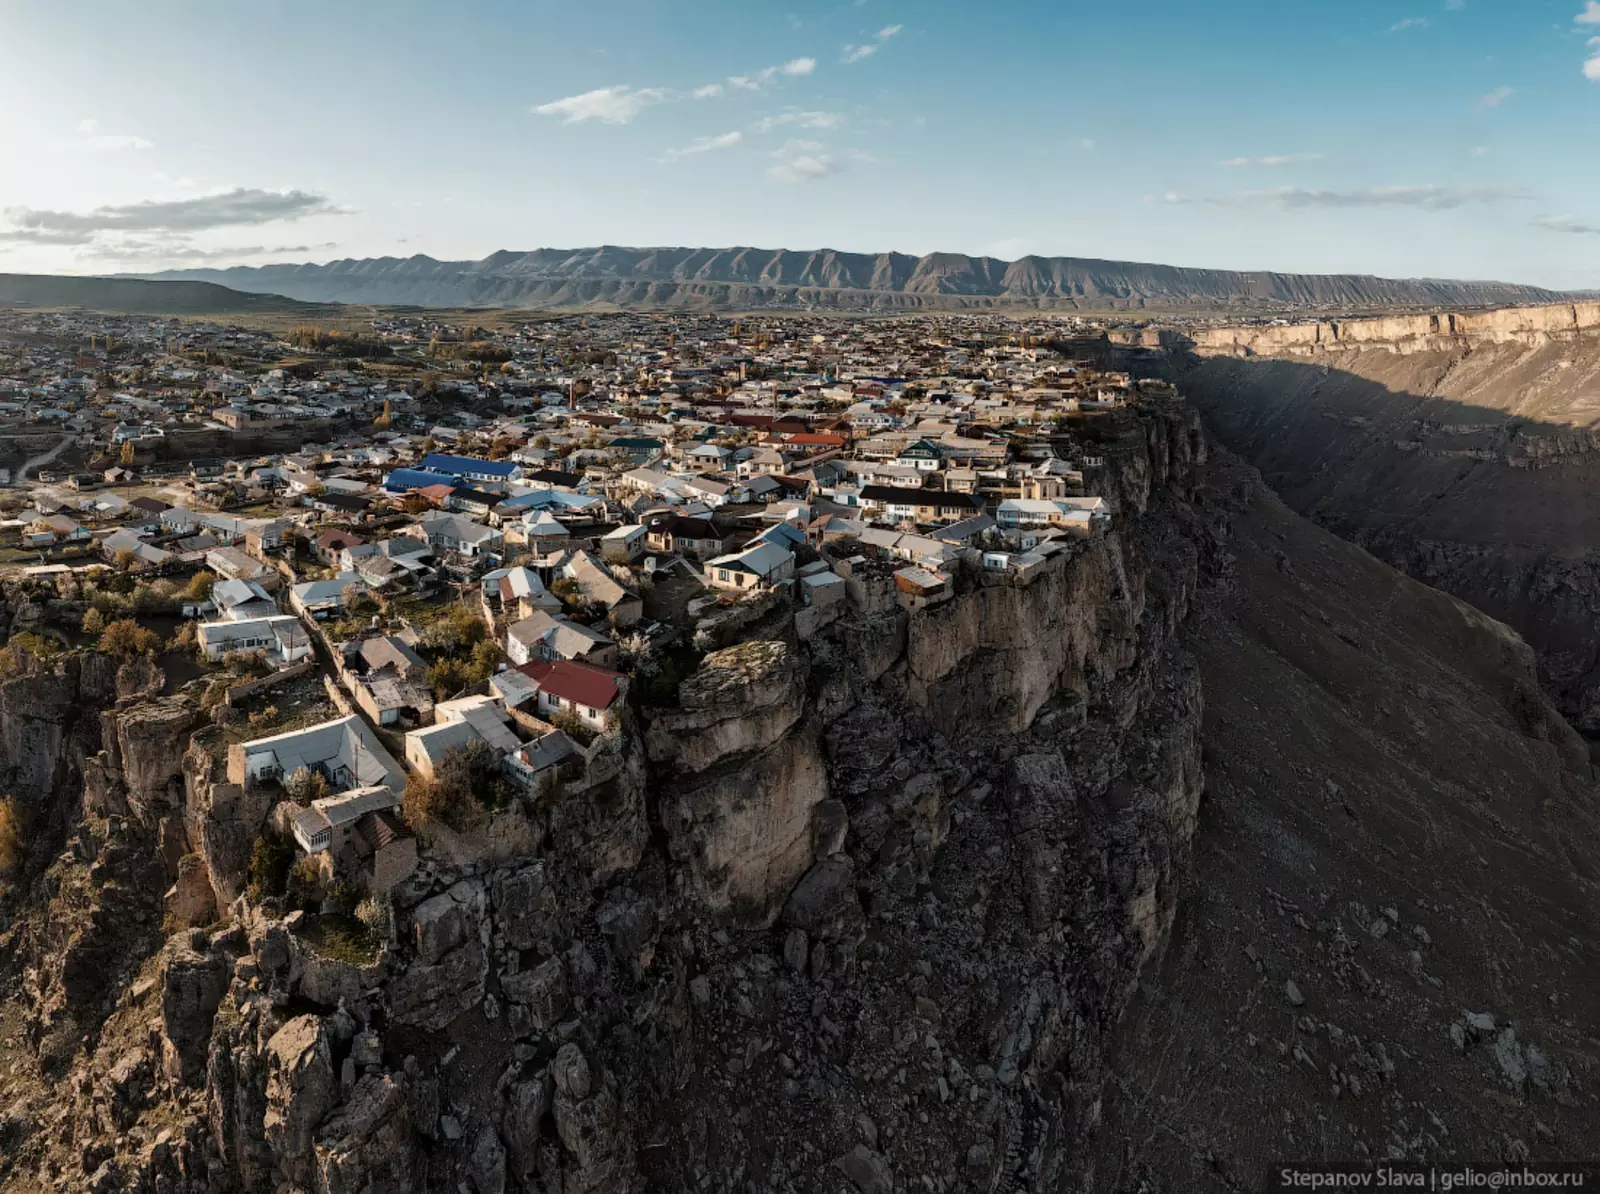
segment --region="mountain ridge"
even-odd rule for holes
[[[712,310],[797,307],[852,311],[1015,309],[1105,311],[1155,309],[1369,309],[1450,305],[1483,306],[1560,301],[1570,296],[1558,291],[1501,282],[1382,278],[1372,275],[1215,270],[1093,258],[1026,256],[1014,261],[955,253],[908,254],[750,248],[631,247],[606,245],[576,249],[499,250],[478,261],[447,261],[420,254],[411,257],[345,258],[325,263],[289,263],[123,275],[147,280],[212,282],[250,293],[274,293],[302,301],[450,307],[567,307]]]

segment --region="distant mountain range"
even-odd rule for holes
[[[348,259],[325,263],[169,271],[137,277],[218,283],[239,291],[276,294],[308,302],[430,307],[638,309],[723,311],[773,308],[871,312],[1006,309],[1101,312],[1118,310],[1223,311],[1286,309],[1346,311],[1401,307],[1484,306],[1561,301],[1571,296],[1535,287],[1489,282],[1385,279],[1366,275],[1316,275],[1210,270],[1089,259],[1029,257],[1016,261],[944,253],[922,256],[752,249],[630,248],[606,247],[571,250],[500,251],[480,261],[440,261],[429,257]]]
[[[122,314],[211,316],[272,313],[315,314],[319,308],[274,294],[245,292],[205,281],[149,281],[123,277],[109,278],[45,275],[0,274],[0,305],[33,308],[82,308]]]

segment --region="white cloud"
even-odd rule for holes
[[[817,64],[816,59],[809,57],[799,57],[784,64],[781,70],[784,75],[795,77],[802,77],[810,75],[815,71]]]
[[[1226,205],[1269,205],[1287,209],[1412,207],[1428,211],[1446,211],[1470,205],[1495,203],[1530,198],[1521,189],[1502,187],[1460,188],[1427,185],[1411,185],[1367,188],[1341,191],[1298,188],[1281,188],[1241,192],[1216,202]]]
[[[768,133],[779,127],[790,126],[811,129],[830,129],[838,127],[844,123],[845,118],[842,113],[813,110],[791,110],[780,114],[763,118],[756,126],[756,131],[760,133]]]
[[[724,88],[721,83],[713,83],[695,89],[690,93],[694,99],[705,99],[718,97],[723,94]]]
[[[88,118],[79,122],[77,127],[79,132],[88,135],[96,133],[99,128],[99,120],[92,118]]]
[[[1307,162],[1323,160],[1326,155],[1319,152],[1262,156],[1258,157],[1235,157],[1220,162],[1219,166],[1232,168],[1247,167],[1282,167]]]
[[[673,93],[661,88],[635,89],[627,85],[616,85],[587,92],[536,106],[532,109],[536,115],[558,117],[568,124],[596,120],[610,124],[628,124],[647,108],[670,101]]]
[[[666,157],[673,158],[698,154],[735,147],[743,141],[743,133],[736,130],[724,134],[697,138],[686,147],[667,151]]]
[[[1389,33],[1398,33],[1414,29],[1425,29],[1431,26],[1431,20],[1426,17],[1408,17],[1392,25],[1389,29]]]
[[[1497,108],[1503,105],[1505,101],[1515,94],[1515,89],[1509,86],[1501,86],[1479,97],[1478,106],[1483,109]]]
[[[1570,215],[1536,217],[1531,222],[1533,226],[1553,231],[1582,235],[1600,235],[1600,222],[1582,220]]]
[[[1587,0],[1585,9],[1574,18],[1575,23],[1581,25],[1600,25],[1600,0]]]
[[[1473,147],[1471,151],[1472,156],[1479,157],[1485,157],[1489,156],[1491,152],[1489,148],[1485,146]]]
[[[90,233],[151,232],[185,233],[216,228],[266,224],[328,214],[348,214],[325,197],[297,190],[275,191],[236,187],[228,191],[186,199],[104,206],[82,213],[9,207],[4,213],[6,220],[23,230],[44,233]]]
[[[1465,9],[1466,5],[1466,0],[1445,0],[1444,7],[1446,11],[1460,11]]]
[[[884,43],[898,35],[903,29],[903,25],[893,24],[882,27],[874,36],[873,40],[863,43],[846,43],[841,50],[841,61],[847,65],[859,62],[877,53]]]
[[[1080,147],[1085,150],[1094,150],[1097,146],[1097,142],[1092,138],[1083,138],[1080,143]]]
[[[802,184],[818,181],[841,171],[845,166],[834,156],[827,153],[802,153],[775,164],[767,170],[769,176],[779,181],[792,184]]]
[[[1600,37],[1596,37],[1589,40],[1591,55],[1584,64],[1583,71],[1585,77],[1593,81],[1600,82]]]

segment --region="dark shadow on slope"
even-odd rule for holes
[[[1500,626],[1295,516],[1235,463],[1218,458],[1210,487],[1231,513],[1232,589],[1205,605],[1189,640],[1204,679],[1206,788],[1193,860],[1170,941],[1119,1028],[1115,1081],[1096,1143],[1096,1190],[1196,1192],[1262,1189],[1269,1165],[1300,1161],[1579,1159],[1592,1154],[1600,1044],[1591,1033],[1600,1011],[1600,950],[1595,947],[1600,820],[1583,746],[1532,688],[1525,649]]]
[[[1510,415],[1504,410],[1431,395],[1440,384],[1488,385],[1523,398],[1571,364],[1572,344],[1555,343],[1543,349],[1507,348],[1498,365],[1486,353],[1386,354],[1379,366],[1395,385],[1336,367],[1339,356],[1311,359],[1197,357],[1188,353],[1129,352],[1123,362],[1138,373],[1168,377],[1201,412],[1211,435],[1254,465],[1289,506],[1414,577],[1462,598],[1518,630],[1539,654],[1542,681],[1570,720],[1592,738],[1600,734],[1600,429]],[[1600,394],[1588,399],[1580,382],[1567,407],[1575,417],[1600,416]],[[1591,354],[1600,363],[1600,339]]]

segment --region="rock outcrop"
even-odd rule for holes
[[[1566,716],[1588,735],[1600,734],[1600,625],[1592,614],[1600,600],[1600,434],[1593,402],[1593,380],[1600,368],[1600,302],[1474,313],[1197,330],[1187,334],[1164,333],[1166,354],[1141,353],[1133,367],[1171,373],[1218,439],[1255,466],[1291,507],[1362,546],[1409,575],[1450,592],[1516,629],[1538,653],[1542,681]]]

